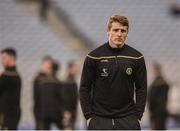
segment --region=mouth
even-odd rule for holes
[[[115,41],[122,42],[122,39],[118,38],[114,40],[117,40]]]

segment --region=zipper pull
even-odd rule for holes
[[[112,119],[112,124],[114,127],[115,124],[114,119]]]

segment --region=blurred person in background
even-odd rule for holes
[[[60,67],[60,66],[57,61],[54,60],[53,63],[52,70],[52,74],[54,77],[54,78],[58,80],[57,74]]]
[[[81,78],[80,89],[80,101],[83,112],[87,122],[88,129],[99,130],[103,129],[110,130],[115,129],[119,130],[123,130],[127,129],[130,130],[134,129],[138,130],[141,128],[139,122],[142,118],[145,106],[146,101],[147,89],[147,76],[145,63],[143,55],[140,52],[124,43],[128,34],[129,27],[129,23],[127,17],[120,15],[112,15],[109,19],[107,26],[108,42],[99,47],[92,51],[86,56],[84,64]],[[135,100],[133,99],[135,94]]]
[[[150,87],[148,94],[148,99],[150,115],[150,121],[151,129],[158,130],[165,130],[166,128],[166,122],[168,115],[167,105],[168,99],[169,84],[167,82],[164,78],[162,73],[162,69],[161,65],[156,62],[154,62],[153,65],[153,72],[155,76],[155,78]]]
[[[40,18],[42,21],[47,20],[48,14],[48,10],[50,6],[50,0],[40,0],[40,11],[39,9]]]
[[[78,89],[76,81],[76,79],[78,72],[78,67],[76,63],[74,62],[76,61],[71,61],[68,63],[67,70],[67,77],[63,87],[63,91],[64,105],[64,124],[67,130],[68,129],[75,129],[75,124],[77,111],[78,95]]]
[[[0,76],[0,128],[3,130],[16,130],[18,127],[19,122],[21,114],[20,103],[21,84],[21,79],[19,74],[17,70],[16,62],[17,56],[15,49],[11,48],[6,48],[1,51],[1,61],[3,68],[4,66],[4,71]]]
[[[58,63],[57,63],[49,56],[47,56],[43,58],[40,72],[37,76],[34,81],[34,88],[33,86],[34,92],[34,114],[36,122],[36,129],[39,130],[49,130],[51,126],[51,124],[56,124],[56,125],[59,129],[63,129],[62,120],[62,100],[61,91],[62,85],[60,81],[58,79],[56,75],[59,67]]]
[[[170,8],[170,14],[175,18],[179,18],[180,16],[180,2],[176,2],[172,4]]]

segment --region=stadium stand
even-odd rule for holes
[[[87,1],[81,0],[53,0],[53,1],[57,7],[65,12],[72,24],[72,25],[77,27],[77,29],[94,41],[95,41],[94,46],[95,47],[99,46],[107,40],[106,33],[106,24],[107,20],[111,15],[116,13],[120,14],[127,15],[130,20],[130,29],[128,39],[126,43],[142,51],[145,56],[148,70],[149,85],[152,80],[152,61],[155,60],[160,62],[163,66],[165,72],[164,73],[166,77],[170,82],[172,87],[169,94],[170,98],[170,101],[168,106],[171,113],[175,113],[175,114],[180,112],[180,105],[177,104],[180,98],[175,92],[179,92],[179,88],[180,84],[179,82],[180,76],[179,67],[180,63],[179,59],[180,53],[180,47],[179,43],[180,39],[178,36],[180,33],[180,24],[179,20],[174,18],[170,16],[169,11],[170,7],[172,3],[168,0],[161,1],[155,0],[150,1],[148,0],[133,0],[135,1],[127,0],[126,1],[120,0],[116,1],[96,0]],[[146,127],[148,122],[147,115],[149,114],[145,114],[145,123],[142,124]],[[168,126],[173,127],[171,124]]]
[[[21,103],[22,107],[22,116],[20,124],[19,129],[33,129],[34,127],[32,111],[32,82],[39,68],[42,57],[46,55],[50,55],[60,62],[60,63],[65,64],[70,60],[80,58],[79,55],[82,53],[76,48],[72,48],[65,42],[70,38],[64,37],[61,39],[57,38],[52,31],[52,30],[45,25],[39,22],[39,18],[32,16],[32,15],[22,11],[22,9],[18,8],[15,2],[11,0],[1,0],[0,3],[0,49],[8,47],[14,47],[18,52],[18,68],[22,78],[23,82],[23,86]]]
[[[180,73],[179,69],[180,65],[180,36],[179,38],[180,30],[180,24],[179,19],[173,19],[168,12],[172,1],[166,0],[161,1],[159,0],[115,0],[117,1],[109,0],[91,0],[87,1],[83,0],[52,0],[54,10],[59,16],[60,21],[67,22],[68,29],[73,28],[71,32],[77,32],[77,36],[81,37],[81,35],[89,41],[92,41],[92,45],[86,47],[94,48],[107,41],[106,32],[106,24],[108,17],[115,13],[127,15],[130,21],[130,29],[128,38],[126,43],[138,49],[145,55],[148,72],[149,85],[152,80],[152,61],[154,60],[158,61],[163,65],[164,73],[167,79],[171,84],[171,90],[169,94],[170,98],[168,107],[170,112],[173,114],[180,114],[180,106],[179,102],[180,98],[178,94],[180,90]],[[52,30],[45,25],[39,22],[37,16],[35,17],[18,8],[12,0],[0,0],[0,49],[9,46],[17,47],[19,59],[19,69],[24,81],[23,84],[22,101],[23,115],[20,126],[20,129],[32,129],[33,127],[31,92],[31,85],[32,79],[36,72],[40,63],[40,58],[47,54],[49,54],[61,61],[65,62],[71,59],[75,59],[80,58],[81,63],[84,55],[81,51],[70,47],[65,43],[69,40],[68,36],[58,38],[53,34]],[[145,130],[149,128],[147,109],[142,121],[142,126]],[[180,124],[175,124],[170,118],[168,126],[171,129],[180,128]],[[91,44],[91,42],[86,43]]]

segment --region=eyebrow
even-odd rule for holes
[[[124,31],[128,31],[125,29],[114,28],[113,30],[115,31],[119,30]]]

